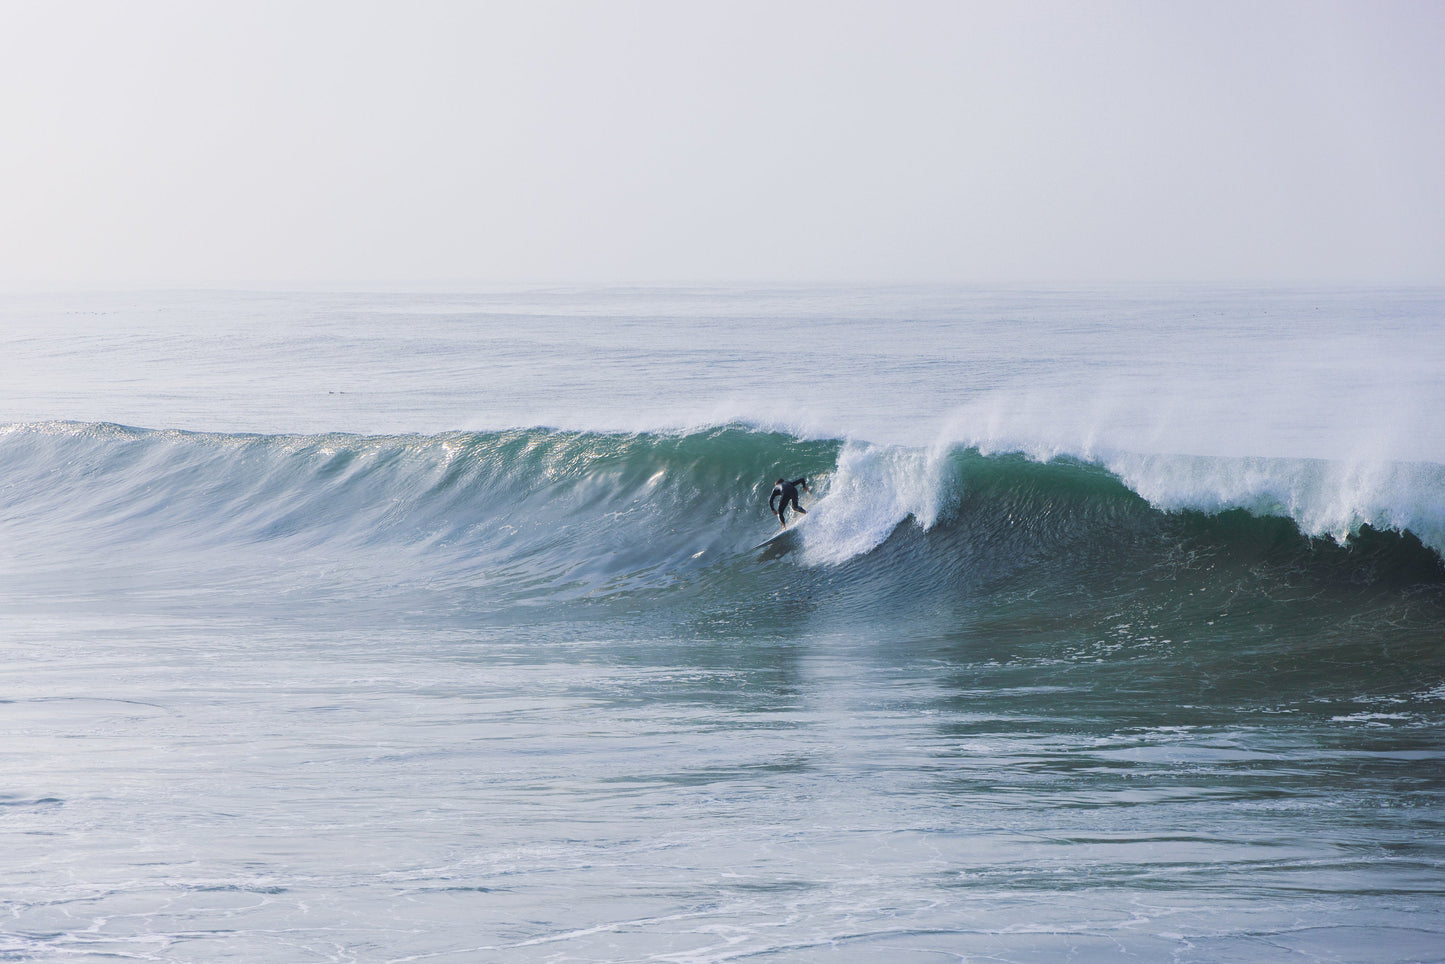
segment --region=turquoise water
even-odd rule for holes
[[[5,837],[0,956],[17,959],[298,960],[1442,960],[1445,682],[1445,448],[1431,418],[1445,400],[1442,292],[691,290],[442,293],[130,293],[9,297],[0,377],[0,834]],[[765,502],[777,475],[810,477],[807,519],[779,540]]]

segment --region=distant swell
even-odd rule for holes
[[[1284,580],[1303,572],[1349,581],[1435,584],[1445,580],[1445,467],[1428,464],[1355,467],[1308,461],[1122,457],[1102,465],[1060,458],[1043,464],[1015,454],[982,455],[974,449],[878,447],[835,440],[810,441],[735,424],[687,434],[614,434],[541,430],[401,436],[217,434],[144,430],[107,424],[39,423],[0,428],[0,529],[11,544],[14,565],[145,545],[187,559],[240,551],[398,567],[409,579],[449,584],[473,581],[516,601],[698,584],[784,557],[807,568],[843,569],[853,591],[868,586],[959,586],[1007,578],[1125,580],[1181,568],[1274,567]],[[807,475],[815,491],[803,500],[810,513],[794,533],[760,554],[753,547],[778,530],[765,505],[773,479]]]

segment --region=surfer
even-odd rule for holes
[[[786,528],[785,511],[790,503],[799,514],[806,514],[806,510],[801,507],[798,501],[798,486],[811,494],[811,490],[808,486],[805,478],[800,478],[791,482],[778,478],[769,500],[770,510],[778,516],[782,527]],[[781,498],[781,503],[774,509],[774,502]]]

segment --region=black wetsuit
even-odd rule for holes
[[[790,503],[799,514],[806,514],[806,510],[801,507],[798,502],[798,486],[808,489],[805,477],[790,482],[779,480],[772,491],[769,502],[770,508],[779,518],[782,525],[786,525],[784,513]],[[774,504],[781,496],[781,503],[774,509]]]

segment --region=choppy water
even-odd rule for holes
[[[1433,417],[1445,400],[1445,292],[776,290],[542,291],[447,294],[126,293],[8,298],[0,378],[0,957],[20,959],[299,960],[1444,960],[1445,446]],[[777,475],[810,477],[806,520],[776,541],[766,497]]]

